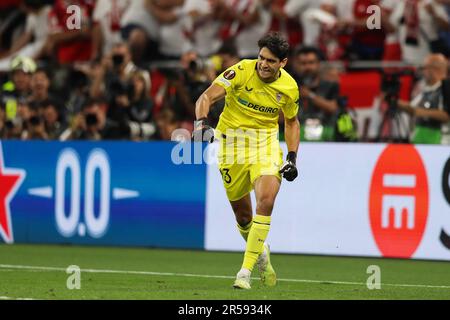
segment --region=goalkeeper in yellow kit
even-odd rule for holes
[[[270,33],[258,41],[260,49],[258,60],[243,60],[223,72],[199,98],[196,103],[196,120],[193,135],[194,141],[213,141],[215,137],[220,142],[219,167],[228,198],[237,220],[237,228],[246,241],[246,248],[242,267],[238,273],[233,287],[243,289],[250,289],[250,278],[253,268],[257,263],[262,282],[268,286],[274,286],[276,282],[276,274],[271,264],[269,247],[265,242],[270,227],[272,210],[281,182],[281,174],[287,181],[293,181],[297,176],[296,157],[300,140],[300,125],[297,118],[299,97],[299,91],[295,80],[283,69],[286,65],[289,48],[288,42],[276,33]],[[208,124],[207,118],[211,105],[225,97],[225,105],[215,132]],[[287,161],[282,165],[282,153],[278,139],[278,120],[280,111],[284,113],[285,129],[285,138],[288,149]],[[255,189],[256,201],[256,216],[253,215],[250,193]]]

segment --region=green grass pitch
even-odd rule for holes
[[[242,253],[234,253],[134,248],[71,246],[29,245],[0,245],[0,299],[156,299],[160,300],[233,299],[380,299],[450,299],[450,262],[417,261],[406,260],[315,256],[272,254],[272,263],[280,280],[275,288],[267,288],[261,285],[256,267],[253,274],[252,290],[248,291],[237,290],[232,288],[233,279],[242,262]],[[69,290],[66,285],[69,275],[65,270],[70,265],[78,265],[81,269],[81,289]],[[371,265],[378,265],[381,270],[381,289],[369,290],[366,285],[369,275],[366,268]]]

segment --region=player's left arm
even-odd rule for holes
[[[285,179],[289,181],[293,181],[298,175],[298,171],[296,165],[297,154],[300,141],[300,124],[297,116],[299,104],[299,99],[298,94],[283,108],[283,110],[285,121],[285,140],[287,145],[288,151],[287,157],[285,162],[279,171]]]
[[[299,121],[297,117],[295,117],[291,119],[285,118],[285,139],[288,149],[288,153],[292,152],[296,154],[297,154],[300,141],[300,125]]]

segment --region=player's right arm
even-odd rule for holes
[[[195,114],[196,112],[196,119],[199,120],[207,117],[210,109],[213,104],[225,97],[228,93],[232,94],[235,89],[243,85],[244,81],[244,76],[243,74],[245,69],[242,65],[242,61],[232,66],[226,70],[216,78],[212,84],[199,98],[196,103]]]
[[[210,109],[212,105],[220,100],[225,97],[226,93],[225,89],[217,84],[213,83],[198,99],[196,102],[195,111],[197,121],[203,118],[207,118]]]
[[[207,119],[208,114],[210,109],[213,104],[225,97],[227,91],[222,87],[214,83],[204,92],[203,92],[196,102],[195,111],[196,116],[196,120],[194,124],[194,130],[192,136],[194,141],[205,141],[214,142],[214,133],[213,129],[209,125]]]
[[[228,93],[233,94],[234,91],[243,84],[245,78],[244,73],[245,68],[240,62],[239,64],[234,65],[226,70],[214,80],[213,84],[202,94],[196,102],[195,110],[196,118],[193,135],[194,141],[208,141],[212,142],[214,140],[213,131],[208,124],[207,119],[208,114],[212,105],[226,96]],[[204,133],[209,132],[207,135]]]

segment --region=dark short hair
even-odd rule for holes
[[[231,38],[229,39],[224,41],[223,43],[217,52],[217,54],[228,54],[228,55],[237,57],[239,56],[237,47],[233,38]]]
[[[44,108],[44,106],[48,104],[48,99],[41,101],[30,100],[28,104],[30,108],[30,109],[34,110],[38,110]]]
[[[81,108],[82,110],[87,109],[93,106],[104,104],[106,102],[101,98],[88,98],[86,97],[83,102]]]
[[[258,41],[258,45],[260,49],[265,47],[271,51],[275,56],[281,60],[283,60],[288,57],[289,51],[289,44],[285,38],[281,34],[277,32],[270,32],[264,36]]]
[[[41,73],[45,74],[45,75],[49,80],[51,79],[49,70],[43,67],[38,67],[34,73],[35,74]]]
[[[323,54],[321,50],[313,46],[300,46],[296,48],[294,55],[297,56],[301,55],[314,54],[320,62],[321,61],[323,60]]]

